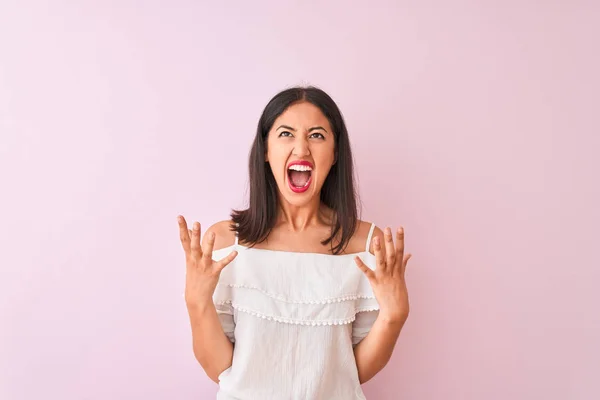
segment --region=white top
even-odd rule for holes
[[[360,383],[352,347],[367,335],[377,316],[379,308],[368,279],[355,263],[354,258],[358,254],[369,268],[375,270],[375,256],[368,251],[374,228],[372,224],[368,237],[365,250],[359,253],[342,255],[290,252],[249,248],[236,244],[213,252],[213,259],[220,260],[235,249],[240,254],[222,272],[213,297],[224,332],[234,344],[233,365],[219,375],[218,400],[336,400],[365,399]]]

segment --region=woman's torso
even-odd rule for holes
[[[212,258],[219,260],[235,249],[239,253],[235,261],[223,270],[213,300],[221,313],[230,313],[233,319],[235,343],[232,366],[219,375],[220,385],[218,399],[328,399],[364,399],[359,380],[352,346],[364,333],[357,330],[355,325],[356,317],[379,309],[368,280],[355,264],[354,258],[357,254],[374,270],[374,256],[367,250],[372,233],[371,227],[364,251],[336,256],[326,254],[291,252],[248,248],[237,244],[215,251]]]

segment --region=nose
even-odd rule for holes
[[[305,138],[298,138],[295,142],[294,144],[293,155],[300,158],[303,157],[309,156],[310,154],[309,144],[307,139]]]

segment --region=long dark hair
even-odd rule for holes
[[[265,157],[267,136],[275,121],[289,106],[300,101],[306,101],[318,107],[329,121],[334,134],[336,162],[331,168],[321,190],[320,200],[334,212],[331,225],[331,236],[322,242],[322,245],[330,244],[333,255],[344,251],[356,229],[358,220],[357,195],[355,188],[353,160],[347,129],[342,115],[337,105],[329,95],[319,88],[311,86],[289,88],[275,95],[266,106],[259,120],[256,135],[249,155],[249,207],[244,210],[233,210],[231,216],[233,223],[232,230],[236,230],[240,241],[253,246],[266,240],[275,224],[279,205],[277,185],[270,166],[266,166]]]

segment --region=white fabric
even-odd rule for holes
[[[247,248],[238,244],[213,252],[213,258],[218,261],[235,249],[239,253],[236,259],[222,271],[213,299],[224,331],[231,341],[235,343],[232,366],[221,373],[217,399],[224,400],[272,399],[283,400],[335,400],[364,399],[358,376],[353,349],[368,333],[377,316],[379,308],[368,280],[354,262],[354,256],[358,254],[371,269],[375,269],[375,257],[367,251],[373,230],[372,226],[365,251],[356,254],[340,255],[289,252]]]

